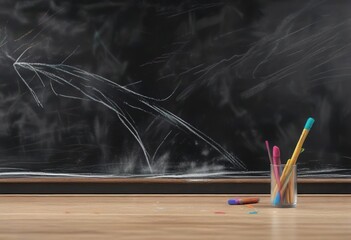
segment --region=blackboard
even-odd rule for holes
[[[308,137],[298,163],[298,175],[308,177],[348,177],[351,173],[351,80],[350,58],[351,54],[351,1],[169,1],[133,0],[107,1],[49,1],[43,0],[3,1],[0,5],[0,176],[5,177],[31,176],[76,177],[220,178],[268,176],[269,166],[264,140],[280,147],[283,161],[290,157],[308,117],[314,117],[316,122]]]

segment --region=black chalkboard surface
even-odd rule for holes
[[[315,177],[347,177],[351,175],[351,60],[351,1],[153,1],[149,0],[91,1],[38,0],[18,1],[1,0],[0,8],[0,177],[31,176],[171,177],[178,178],[211,178],[268,176],[269,162],[264,143],[265,139],[280,147],[284,161],[291,156],[307,118],[314,117],[316,121],[304,146],[305,150],[299,158],[298,167],[300,176]]]

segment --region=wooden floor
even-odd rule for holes
[[[270,207],[268,196],[264,195],[259,196],[261,200],[259,204],[248,206],[227,206],[227,199],[235,196],[221,195],[49,195],[0,195],[0,239],[116,239],[319,239],[351,239],[351,195],[299,195],[297,209],[279,209]]]

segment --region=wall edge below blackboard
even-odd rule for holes
[[[267,194],[270,190],[270,182],[268,178],[215,179],[156,179],[138,178],[132,179],[102,178],[0,178],[0,194]],[[298,181],[298,194],[351,194],[351,179],[347,178],[300,178]]]

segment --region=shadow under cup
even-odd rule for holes
[[[270,173],[271,181],[271,202],[272,206],[276,207],[285,208],[291,208],[296,207],[297,201],[297,182],[296,165],[281,164],[279,165],[271,165]]]

